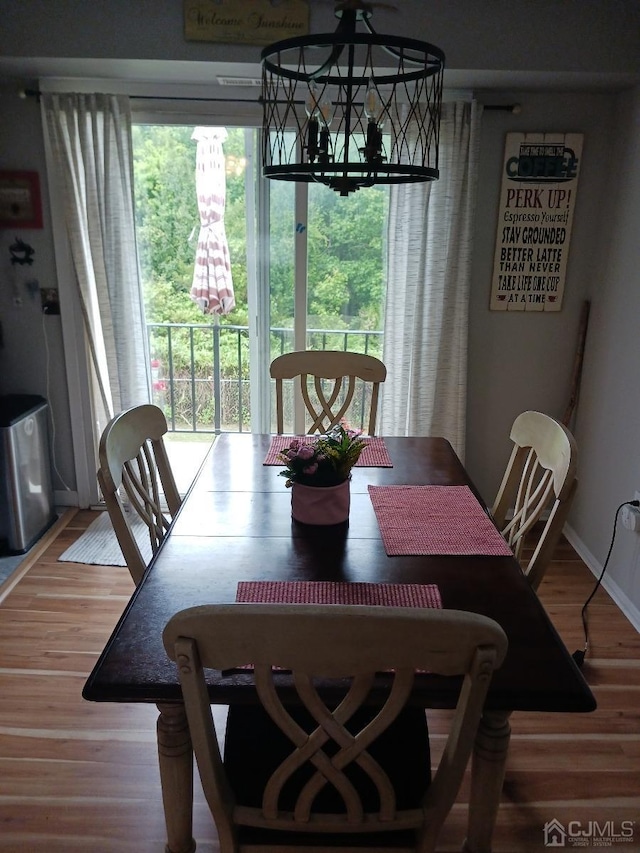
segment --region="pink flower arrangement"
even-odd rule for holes
[[[312,486],[324,487],[337,485],[348,479],[352,468],[356,463],[366,442],[361,437],[361,433],[350,429],[342,425],[338,425],[325,434],[314,437],[311,441],[297,438],[292,439],[289,448],[280,453],[280,458],[286,467],[279,474],[287,478],[286,487],[297,483]]]

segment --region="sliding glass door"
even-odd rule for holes
[[[271,431],[275,426],[275,407],[269,377],[269,363],[275,355],[295,349],[347,349],[382,354],[382,310],[385,284],[384,265],[388,196],[387,188],[371,188],[344,199],[323,186],[261,179],[257,128],[225,126],[228,135],[224,143],[226,198],[224,222],[231,261],[235,306],[229,314],[208,315],[190,298],[199,220],[195,181],[196,142],[193,138],[194,126],[145,123],[134,126],[134,161],[137,235],[145,301],[154,401],[165,409],[171,429],[178,432]],[[300,431],[302,422],[294,420],[293,399],[287,431]]]

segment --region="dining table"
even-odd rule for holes
[[[216,437],[161,546],[129,602],[83,688],[83,698],[96,702],[155,703],[159,711],[157,738],[167,837],[166,853],[191,853],[196,847],[192,837],[193,755],[176,666],[167,656],[161,639],[164,626],[176,612],[195,605],[237,602],[240,589],[257,584],[320,589],[318,581],[332,589],[381,588],[435,589],[439,607],[478,612],[499,622],[509,641],[507,657],[492,679],[473,749],[466,838],[462,848],[468,853],[489,853],[500,802],[510,735],[510,714],[516,710],[545,713],[590,712],[597,706],[593,695],[521,568],[500,537],[483,500],[450,443],[443,437],[381,437],[374,439],[376,451],[351,470],[349,521],[329,526],[302,525],[291,518],[291,498],[272,444],[286,439],[265,434],[224,433]],[[390,529],[382,526],[384,503],[389,494],[418,501],[423,516],[432,496],[459,496],[467,502],[459,513],[451,505],[424,529],[440,530],[445,538],[425,541],[412,535],[419,522],[401,509]],[[251,670],[227,672],[206,671],[211,704],[227,705],[257,702]],[[426,708],[455,708],[459,686],[457,680],[423,673],[416,676],[411,702]],[[467,534],[477,521],[489,539],[469,542]],[[288,674],[278,675],[286,694]]]

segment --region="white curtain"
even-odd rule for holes
[[[47,94],[43,95],[45,126],[64,197],[64,216],[84,320],[86,339],[90,355],[94,428],[96,442],[108,420],[116,413],[128,407],[150,401],[149,362],[135,238],[131,118],[128,98],[101,94]]]
[[[384,386],[381,410],[381,433],[389,435],[430,435],[446,437],[462,459],[464,454],[466,401],[468,304],[481,108],[474,102],[443,103],[439,156],[440,179],[434,182],[398,185],[391,188],[388,236],[387,288],[384,327],[384,359],[388,372]]]

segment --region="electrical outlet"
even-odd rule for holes
[[[640,507],[625,505],[622,510],[621,516],[622,524],[628,530],[636,532],[640,532]],[[634,496],[634,500],[640,501],[640,492],[636,491]]]
[[[41,300],[43,313],[50,315],[60,315],[60,308],[58,290],[54,288],[48,288],[46,289],[41,289]]]

